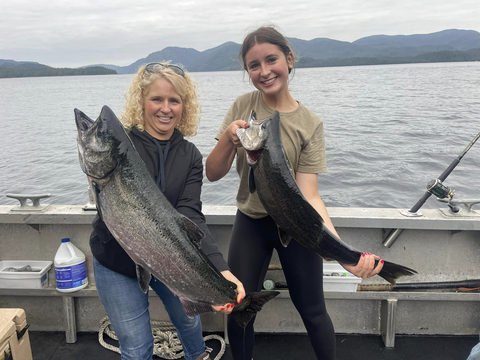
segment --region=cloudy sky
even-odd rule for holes
[[[270,23],[277,25],[286,36],[308,40],[321,37],[350,42],[366,36],[379,34],[394,35],[425,34],[453,28],[480,31],[480,3],[476,0],[408,0],[398,1],[376,0],[255,0],[182,0],[160,1],[130,0],[0,0],[0,59],[10,59],[18,61],[33,61],[56,67],[74,67],[100,63],[124,66],[168,46],[189,47],[201,51],[215,47],[227,41],[241,43],[246,33],[258,26]]]

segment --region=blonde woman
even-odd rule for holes
[[[126,95],[125,111],[122,115],[122,121],[135,147],[161,191],[176,209],[198,225],[206,235],[202,242],[202,249],[209,259],[227,279],[236,283],[238,288],[238,303],[245,295],[242,284],[233,276],[217,247],[205,223],[205,219],[202,213],[200,197],[203,177],[203,167],[201,154],[194,144],[186,140],[183,136],[195,136],[199,123],[199,106],[195,82],[180,66],[167,63],[150,63],[140,68],[134,78]],[[93,223],[94,230],[91,235],[90,244],[94,258],[95,281],[99,295],[118,337],[123,359],[150,360],[153,354],[153,337],[150,322],[148,295],[142,292],[137,281],[135,265],[108,230],[102,220],[97,216]],[[201,324],[198,316],[192,319],[187,317],[178,298],[162,283],[153,277],[150,286],[161,299],[176,329],[184,350],[186,360],[206,360],[210,358],[203,339]],[[214,309],[229,314],[233,308],[233,304],[225,304]]]

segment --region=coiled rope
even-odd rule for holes
[[[151,320],[152,327],[152,331],[154,338],[154,347],[153,354],[164,359],[178,359],[184,356],[183,348],[177,334],[175,327],[168,321],[161,321]],[[104,333],[114,340],[119,341],[112,327],[108,316],[106,316],[100,320],[99,343],[105,348],[118,353],[121,354],[120,348],[109,344],[104,341]],[[220,335],[209,335],[204,337],[204,341],[215,339],[221,342],[221,348],[214,360],[220,360],[224,355],[226,348],[225,340]],[[207,347],[207,352],[211,352],[212,349]]]

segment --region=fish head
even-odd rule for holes
[[[252,110],[248,121],[249,127],[245,128],[238,128],[236,133],[243,147],[247,153],[247,161],[249,165],[253,165],[257,163],[263,153],[268,139],[272,123],[279,122],[279,114],[277,110],[269,117],[259,120],[256,118],[256,114],[254,110]]]
[[[77,142],[80,164],[83,172],[90,178],[97,180],[105,179],[115,171],[126,148],[125,143],[130,140],[123,126],[110,108],[104,105],[99,116],[95,121],[91,119],[81,111],[77,109],[74,110],[77,129],[78,133]]]

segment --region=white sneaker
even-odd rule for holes
[[[208,347],[206,347],[205,352],[196,358],[195,360],[211,360],[209,353],[212,352],[213,349]]]

